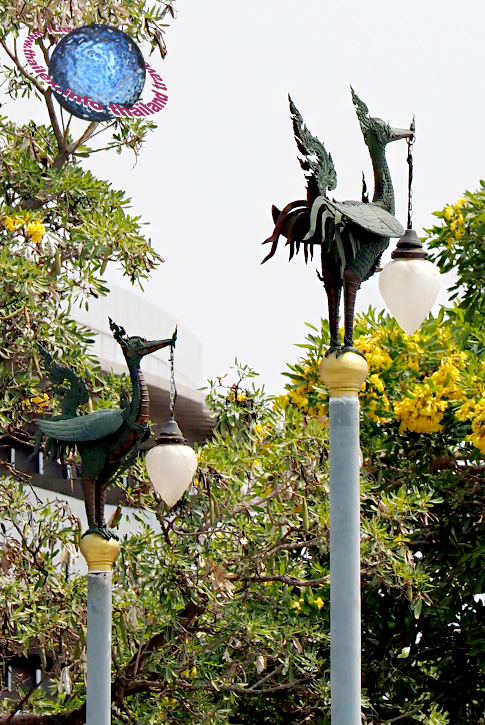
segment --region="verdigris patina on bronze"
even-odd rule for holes
[[[139,365],[143,356],[175,344],[176,333],[169,339],[148,341],[140,337],[128,337],[124,329],[110,320],[110,326],[114,337],[121,347],[128,367],[132,384],[132,397],[123,389],[119,409],[100,409],[84,415],[77,413],[78,405],[87,401],[87,390],[82,380],[69,368],[59,366],[48,352],[42,351],[49,378],[58,385],[55,391],[62,399],[62,414],[46,420],[37,420],[41,433],[47,436],[46,453],[52,457],[62,458],[66,452],[77,448],[81,461],[81,477],[89,529],[86,533],[96,533],[108,540],[116,535],[107,528],[104,513],[107,488],[123,462],[150,434],[148,423],[149,411],[149,401],[148,390]],[[69,387],[60,385],[67,380]]]
[[[271,249],[263,262],[274,256],[280,235],[286,237],[290,250],[290,260],[303,244],[306,262],[317,244],[321,247],[321,273],[317,273],[324,285],[328,301],[331,343],[327,353],[352,351],[361,354],[353,345],[353,325],[356,293],[362,283],[376,272],[383,252],[388,246],[390,237],[401,237],[405,230],[394,216],[395,206],[393,186],[385,154],[386,144],[402,138],[412,139],[414,135],[414,124],[408,129],[397,129],[378,118],[370,117],[368,109],[351,88],[353,101],[373,166],[375,184],[372,202],[368,200],[364,180],[363,185],[362,201],[350,201],[338,202],[327,197],[327,192],[336,188],[337,178],[332,158],[320,141],[309,132],[299,112],[290,97],[290,108],[297,147],[302,156],[299,160],[307,181],[307,199],[291,202],[281,211],[273,205],[272,211],[275,227],[272,235],[263,243],[271,243]],[[339,311],[342,287],[344,291],[345,327],[343,347],[339,339]]]

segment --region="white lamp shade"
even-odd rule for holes
[[[411,335],[417,330],[431,310],[441,286],[440,272],[437,266],[424,259],[394,259],[383,268],[379,275],[379,290],[389,310],[405,333]]]
[[[148,451],[145,462],[148,474],[155,489],[167,505],[172,508],[182,496],[189,486],[197,469],[198,461],[194,450],[189,446],[177,443],[169,443],[155,446]]]

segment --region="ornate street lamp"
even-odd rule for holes
[[[176,334],[171,347],[170,358],[171,373],[170,380],[170,419],[162,429],[156,441],[157,445],[149,450],[146,457],[146,468],[154,489],[158,493],[169,508],[173,507],[179,500],[190,485],[198,465],[197,457],[193,449],[189,446],[174,418],[174,410],[177,394],[174,373],[174,351]]]
[[[141,360],[146,355],[168,346],[173,350],[177,332],[169,339],[148,341],[138,336],[129,337],[123,329],[110,320],[110,326],[115,339],[121,347],[129,370],[132,386],[131,399],[124,390],[119,409],[100,409],[88,414],[78,414],[78,406],[87,402],[89,395],[85,384],[71,369],[59,365],[47,351],[41,349],[47,372],[61,401],[62,414],[46,420],[37,420],[41,434],[47,436],[46,453],[53,458],[63,458],[67,452],[77,448],[81,461],[81,475],[89,530],[82,536],[80,549],[88,564],[86,725],[111,725],[111,664],[112,566],[121,548],[117,535],[107,527],[104,512],[107,489],[129,454],[136,450],[149,435],[149,401],[148,390],[141,371]],[[39,435],[38,444],[32,456],[37,453],[41,440]]]
[[[286,237],[290,250],[290,259],[303,247],[306,261],[319,247],[321,259],[319,279],[323,282],[328,301],[330,337],[330,345],[320,365],[320,376],[329,389],[330,533],[330,639],[331,725],[361,725],[361,630],[360,597],[360,501],[359,390],[368,373],[365,357],[353,344],[353,325],[356,294],[361,284],[378,270],[381,256],[388,245],[390,237],[402,237],[404,229],[394,216],[394,192],[385,154],[387,144],[402,138],[413,139],[414,124],[408,129],[392,128],[379,118],[370,117],[367,107],[352,90],[352,98],[373,166],[375,186],[373,200],[369,201],[365,182],[361,201],[338,202],[326,195],[336,187],[336,173],[332,158],[320,141],[310,133],[290,98],[290,108],[297,147],[301,155],[300,163],[307,180],[307,198],[291,202],[281,211],[273,206],[274,232],[266,241],[272,246],[264,261],[274,256],[280,236]],[[344,293],[345,325],[343,346],[339,338],[339,311],[342,289]]]
[[[379,277],[379,290],[389,310],[405,333],[411,335],[418,329],[431,310],[441,287],[441,279],[438,267],[427,260],[427,255],[417,234],[412,228],[412,191],[413,167],[412,150],[414,139],[409,139],[408,144],[408,159],[409,171],[408,194],[408,218],[407,229],[396,245],[396,249],[391,254],[392,260],[381,271]]]

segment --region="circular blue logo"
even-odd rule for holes
[[[126,108],[132,107],[140,97],[144,87],[146,78],[145,64],[141,51],[133,40],[125,33],[116,28],[107,25],[91,24],[74,30],[60,40],[53,53],[48,68],[49,75],[58,86],[63,89],[62,93],[53,90],[54,95],[61,106],[74,116],[91,121],[104,121],[113,119],[113,112],[109,110],[109,104],[118,104]]]

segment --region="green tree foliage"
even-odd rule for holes
[[[74,322],[69,315],[70,306],[107,293],[103,275],[108,262],[116,262],[133,283],[141,283],[161,260],[144,234],[140,217],[129,215],[130,200],[123,191],[114,190],[110,182],[98,179],[80,163],[92,153],[103,149],[96,138],[96,149],[86,144],[102,133],[106,138],[105,149],[130,149],[138,154],[147,133],[156,127],[151,121],[118,119],[103,123],[71,122],[71,117],[60,109],[49,88],[42,85],[26,66],[19,49],[28,32],[41,31],[44,35],[36,41],[37,52],[47,63],[57,39],[48,32],[49,26],[76,27],[93,22],[106,23],[120,28],[139,41],[147,41],[164,55],[163,18],[173,12],[171,0],[149,6],[142,0],[108,3],[102,2],[34,2],[0,3],[0,42],[5,62],[0,70],[7,93],[14,99],[20,96],[31,97],[33,106],[43,103],[48,112],[50,125],[41,125],[31,121],[20,126],[4,117],[0,117],[0,301],[0,353],[3,363],[0,370],[0,422],[4,435],[22,437],[25,426],[37,411],[29,402],[37,396],[35,392],[41,373],[34,340],[61,353],[64,360],[85,373],[92,382],[92,393],[102,386],[99,367],[88,353],[90,333]],[[81,129],[77,137],[72,136],[74,126]]]
[[[300,360],[290,368],[287,393],[274,400],[248,384],[253,371],[237,366],[235,381],[218,380],[211,384],[208,400],[215,417],[215,436],[199,453],[200,465],[193,488],[171,512],[151,492],[140,464],[136,474],[140,486],[127,494],[127,501],[153,510],[159,520],[159,534],[140,520],[141,533],[126,539],[114,573],[113,723],[255,723],[326,723],[329,717],[329,621],[328,491],[326,395],[315,372],[329,338],[326,322],[320,330],[311,329]],[[483,591],[484,503],[481,496],[484,394],[483,333],[467,324],[464,312],[458,308],[427,321],[419,333],[408,338],[389,317],[370,313],[357,321],[355,340],[368,357],[371,372],[362,392],[362,558],[364,710],[368,721],[378,725],[399,719],[406,723],[481,723],[483,714],[483,651],[480,624]],[[5,627],[0,636],[0,650],[5,661],[15,653],[39,652],[44,680],[54,691],[20,689],[21,703],[3,702],[2,724],[20,707],[11,723],[66,725],[84,722],[85,582],[67,569],[77,550],[78,524],[65,512],[58,520],[49,509],[27,499],[28,484],[5,484],[0,492],[4,523],[1,595]]]
[[[484,241],[485,235],[485,181],[481,180],[479,189],[475,193],[468,192],[453,205],[446,205],[444,209],[434,214],[441,221],[427,232],[427,242],[432,252],[430,258],[438,263],[443,272],[454,272],[457,280],[451,289],[453,293],[452,299],[459,298],[461,306],[467,310],[467,319],[471,321],[476,314],[477,323],[483,317],[485,306],[483,293],[484,281],[483,271],[485,263]]]
[[[150,489],[141,462],[134,471],[137,488],[127,491],[126,502],[153,511],[159,524],[155,530],[136,512],[139,533],[126,539],[114,571],[113,724],[194,723],[231,725],[329,723],[329,607],[327,398],[316,371],[329,337],[327,326],[311,330],[299,361],[290,367],[287,391],[277,400],[251,386],[252,370],[237,365],[235,379],[212,382],[208,398],[215,422],[214,438],[199,451],[200,466],[193,487],[170,512]],[[480,305],[483,190],[438,213],[442,223],[431,231],[431,244],[444,269],[457,268],[465,305],[429,319],[418,334],[407,338],[388,317],[371,313],[357,320],[356,343],[366,353],[371,371],[362,393],[362,559],[364,714],[368,723],[484,725],[485,665],[482,629],[483,557],[485,550],[483,479],[485,447],[485,396],[484,333],[469,310]],[[108,261],[118,261],[133,282],[142,281],[159,258],[142,234],[139,218],[127,214],[129,200],[81,167],[91,138],[101,131],[111,134],[104,148],[139,150],[150,124],[133,120],[90,125],[75,139],[68,120],[60,116],[51,95],[26,71],[17,52],[22,33],[57,25],[75,27],[92,21],[112,24],[164,51],[162,20],[172,6],[167,0],[150,8],[141,0],[119,2],[0,3],[0,43],[8,57],[3,73],[10,95],[31,95],[46,104],[51,125],[0,123],[2,201],[0,211],[0,356],[0,419],[4,436],[22,437],[40,409],[50,412],[50,396],[39,388],[41,372],[33,338],[60,351],[64,360],[89,378],[92,390],[109,406],[120,383],[102,377],[89,352],[89,333],[69,319],[69,303],[107,292],[101,277]],[[0,704],[0,725],[83,725],[85,717],[86,583],[72,569],[78,552],[79,524],[63,503],[45,504],[34,496],[27,478],[17,476],[0,481],[0,659],[5,667],[16,656],[38,655],[42,681],[34,688],[16,680],[12,695]],[[54,42],[46,33],[38,48],[47,58]]]

